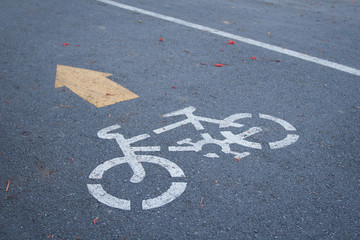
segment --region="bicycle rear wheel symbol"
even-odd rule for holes
[[[187,183],[185,182],[180,182],[176,181],[178,182],[173,182],[168,190],[159,196],[154,198],[148,199],[142,201],[142,209],[145,210],[160,207],[172,201],[179,196],[185,191]],[[109,194],[104,190],[101,184],[87,184],[88,189],[91,194],[99,201],[111,207],[112,207],[124,210],[131,210],[131,201],[126,199],[120,199]],[[165,168],[169,173],[172,178],[184,178],[185,176],[181,168],[174,163],[166,159],[160,157],[148,155],[138,155],[136,160],[140,163],[150,163],[159,165]],[[133,156],[124,156],[126,157],[116,158],[107,161],[95,168],[92,172],[89,177],[91,179],[102,179],[103,174],[109,169],[119,165],[133,161]]]

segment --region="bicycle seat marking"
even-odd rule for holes
[[[173,201],[183,193],[187,187],[187,183],[178,179],[184,179],[185,175],[182,169],[174,163],[164,158],[150,155],[137,155],[136,152],[161,152],[160,146],[131,146],[131,144],[141,141],[150,137],[150,134],[144,134],[125,139],[122,134],[112,132],[121,128],[121,125],[114,125],[100,130],[97,134],[99,138],[106,139],[115,139],[125,156],[106,161],[95,168],[89,176],[90,179],[101,180],[106,171],[116,166],[123,164],[128,164],[133,172],[130,183],[141,183],[146,175],[142,163],[149,163],[158,165],[165,168],[169,173],[172,178],[176,178],[177,180],[172,182],[168,190],[157,197],[142,200],[142,209],[147,210],[163,206]],[[219,131],[225,139],[214,139],[208,132],[200,133],[202,140],[194,142],[189,138],[184,139],[177,142],[177,146],[169,146],[167,151],[180,152],[192,151],[199,152],[207,144],[215,144],[221,147],[221,151],[226,154],[231,154],[236,158],[243,158],[251,154],[248,152],[236,152],[231,149],[231,144],[235,144],[254,149],[262,149],[261,143],[245,140],[249,137],[263,131],[261,127],[252,127],[236,135],[230,131]],[[186,108],[163,115],[165,117],[169,117],[181,115],[185,115],[187,119],[153,130],[154,134],[160,134],[191,123],[197,131],[206,130],[200,122],[205,122],[219,125],[219,129],[225,129],[230,127],[241,128],[245,125],[235,122],[242,119],[249,119],[253,117],[251,113],[242,113],[234,114],[221,120],[197,116],[193,114],[197,108],[191,106]],[[104,189],[101,184],[87,184],[90,194],[100,202],[108,206],[124,210],[131,210],[131,200],[118,198],[107,193]],[[285,138],[281,140],[267,143],[271,149],[277,149],[285,147],[295,143],[298,139],[300,135],[295,134],[296,130],[294,126],[284,120],[268,115],[259,113],[258,118],[272,121],[278,124],[285,130],[289,132]],[[202,156],[210,158],[220,158],[216,153],[209,153]]]

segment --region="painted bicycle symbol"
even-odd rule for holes
[[[160,146],[132,146],[132,144],[141,141],[150,137],[150,134],[143,134],[127,139],[120,133],[114,133],[114,131],[120,129],[121,125],[114,125],[103,129],[98,132],[98,137],[104,139],[115,139],[125,156],[109,160],[101,164],[94,169],[89,176],[90,179],[100,180],[106,171],[116,166],[123,164],[128,164],[133,172],[130,183],[141,183],[146,175],[146,173],[142,163],[149,163],[156,164],[166,169],[172,178],[176,178],[176,181],[172,182],[168,190],[157,197],[142,200],[142,209],[146,210],[163,206],[179,197],[186,190],[187,182],[177,180],[185,177],[185,174],[179,166],[167,159],[151,155],[137,155],[136,152],[161,152]],[[230,145],[235,144],[254,149],[262,149],[262,144],[258,142],[248,141],[247,138],[263,131],[261,127],[252,127],[238,134],[225,130],[231,127],[242,128],[245,126],[235,121],[243,119],[250,119],[254,117],[249,113],[242,113],[234,114],[221,120],[198,116],[194,115],[196,108],[191,106],[180,110],[163,115],[165,117],[171,117],[181,115],[185,115],[186,119],[163,127],[152,131],[156,134],[160,134],[191,123],[197,131],[204,130],[203,122],[217,124],[221,130],[226,129],[220,132],[224,139],[215,139],[208,133],[201,133],[202,139],[194,143],[190,137],[177,142],[177,146],[169,146],[167,150],[175,152],[182,152],[191,151],[198,152],[202,149],[204,145],[213,144],[220,146],[223,153],[227,154],[231,154],[236,158],[243,158],[251,154],[248,152],[237,152],[232,150]],[[121,199],[107,193],[103,188],[101,184],[87,184],[90,194],[100,202],[108,206],[124,210],[131,210],[131,201],[127,199]],[[294,126],[284,120],[268,115],[259,113],[258,118],[272,121],[278,124],[288,132],[286,137],[281,140],[267,143],[271,150],[286,147],[298,141],[299,135],[295,134],[296,130]],[[215,153],[208,153],[203,156],[210,158],[218,158],[219,156]]]

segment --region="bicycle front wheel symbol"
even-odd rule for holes
[[[178,197],[185,191],[187,184],[186,182],[181,182],[177,181],[172,183],[168,190],[163,193],[159,196],[154,198],[146,199],[142,200],[142,209],[145,210],[151,209],[163,206],[169,203],[174,200]],[[121,199],[107,193],[103,188],[101,184],[87,184],[88,189],[91,195],[95,198],[100,202],[108,206],[124,210],[131,210],[131,200],[125,199]],[[171,177],[176,178],[185,178],[185,174],[179,166],[172,162],[166,159],[157,156],[145,155],[137,155],[136,158],[139,163],[150,163],[159,165],[165,168],[169,173]],[[112,168],[121,164],[128,163],[134,159],[130,159],[136,156],[126,156],[124,157],[116,158],[109,160],[98,166],[93,170],[89,176],[90,179],[95,179],[97,180],[102,179],[104,173],[108,170]]]

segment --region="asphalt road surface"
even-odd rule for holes
[[[360,1],[320,1],[308,0],[228,1],[200,0],[166,1],[116,0],[112,1],[82,0],[1,0],[0,5],[0,226],[0,239],[360,239],[360,229],[360,28]]]

